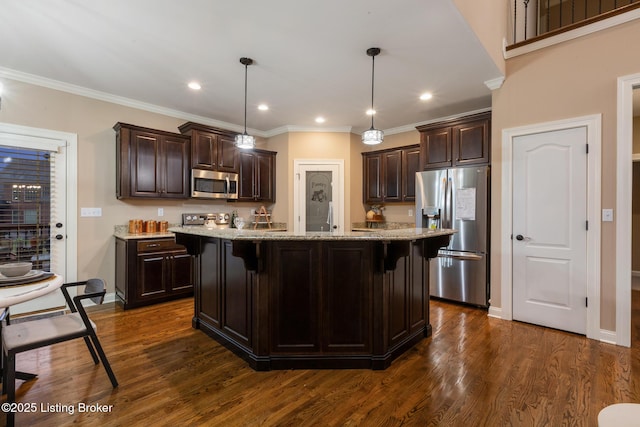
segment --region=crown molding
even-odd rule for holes
[[[492,91],[500,88],[504,82],[505,78],[506,77],[502,76],[497,78],[496,78],[485,81],[484,84]]]

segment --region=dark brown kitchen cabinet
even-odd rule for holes
[[[125,309],[157,303],[192,295],[193,291],[192,258],[184,246],[176,244],[173,238],[116,239],[116,294],[118,301],[122,303]]]
[[[190,139],[184,135],[150,129],[118,122],[114,127],[116,131],[116,176],[117,180],[116,187],[117,198],[169,198],[180,199],[189,197],[190,145]]]
[[[415,201],[415,174],[420,166],[420,146],[416,145],[372,152],[363,153],[363,195],[364,202],[370,204]]]
[[[275,202],[275,168],[276,152],[254,149],[252,150],[238,150],[239,164],[239,182],[238,201],[252,201]]]
[[[191,122],[188,122],[179,127],[180,132],[191,137],[191,167],[193,168],[235,173],[239,173],[238,154],[235,144],[235,133],[220,129]]]
[[[415,127],[420,132],[421,148],[421,165],[424,170],[470,165],[489,164],[490,160],[490,134],[491,112],[486,112],[452,120]]]

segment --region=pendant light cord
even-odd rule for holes
[[[247,80],[248,64],[245,64],[245,73],[244,102],[244,135],[247,135],[247,129],[246,125],[247,121]]]
[[[374,80],[375,60],[375,55],[372,55],[372,73],[371,86],[372,90],[371,99],[371,129],[374,129],[374,117],[375,113],[374,106]]]

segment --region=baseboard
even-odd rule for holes
[[[112,293],[107,293],[105,294],[104,303],[108,303],[115,302],[116,300],[116,293],[114,292]]]
[[[600,333],[600,341],[606,343],[612,344],[614,345],[618,345],[617,340],[617,336],[615,331],[603,330],[601,328]]]
[[[488,316],[490,317],[502,319],[502,311],[501,307],[498,307],[490,306],[488,310]]]

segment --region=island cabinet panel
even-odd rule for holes
[[[371,352],[372,291],[373,278],[371,272],[372,257],[370,244],[364,245],[360,243],[328,243],[324,243],[323,260],[324,270],[322,299],[323,327],[322,345],[323,351],[330,353],[361,353],[365,354]]]
[[[221,256],[222,260],[220,264],[221,268],[221,299],[223,308],[222,313],[223,319],[221,325],[225,332],[238,342],[248,347],[251,347],[252,295],[254,276],[244,268],[244,264],[242,259],[232,255],[232,242],[228,240],[223,240]]]
[[[195,295],[195,304],[196,316],[202,321],[213,327],[220,328],[221,323],[220,272],[220,252],[221,240],[216,238],[202,238],[196,261],[197,265],[197,284]]]
[[[318,352],[320,348],[320,277],[319,273],[320,259],[320,249],[318,244],[313,244],[294,242],[284,242],[276,245],[271,245],[270,253],[272,257],[269,264],[272,273],[270,283],[272,308],[271,314],[271,340],[273,353],[299,353]]]

